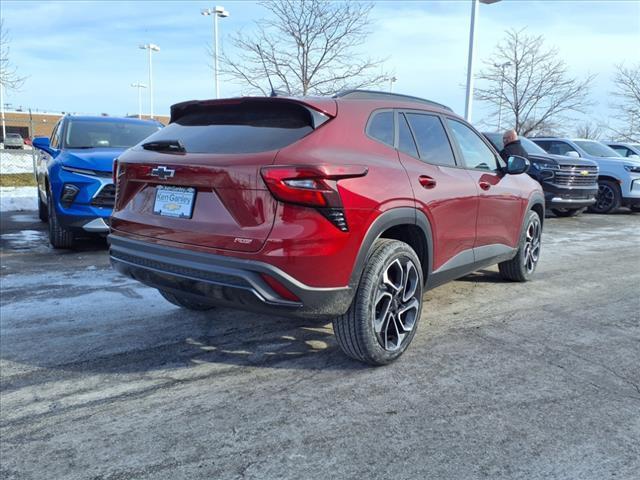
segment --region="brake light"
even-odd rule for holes
[[[281,201],[315,208],[321,213],[332,223],[342,231],[348,231],[342,203],[337,184],[338,180],[365,176],[369,169],[364,166],[343,166],[321,165],[308,166],[300,165],[262,167],[261,174],[269,190],[276,199]]]
[[[337,181],[341,179],[360,177],[366,175],[368,171],[367,167],[361,166],[302,166],[290,165],[288,166],[276,166],[262,167],[261,172],[262,176],[271,193],[280,201],[315,207],[342,207],[342,202],[337,187]]]

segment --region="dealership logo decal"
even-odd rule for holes
[[[150,175],[158,177],[163,180],[168,178],[172,178],[175,174],[175,170],[167,168],[168,167],[163,166],[159,166],[151,170]]]

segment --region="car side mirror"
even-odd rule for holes
[[[50,142],[48,137],[35,137],[32,142],[32,146],[40,149],[50,154],[53,154],[52,150],[53,150],[50,145]]]
[[[630,154],[632,155],[628,155],[627,159],[628,158],[636,160],[640,159],[640,156],[635,154]]]
[[[574,158],[580,158],[580,155],[575,151],[568,151],[564,154],[567,156]]]
[[[520,156],[515,155],[509,157],[507,161],[506,173],[512,175],[516,175],[521,174],[527,172],[530,166],[529,160],[525,158]]]

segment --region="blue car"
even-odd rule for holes
[[[89,234],[107,234],[109,229],[108,221],[114,205],[115,193],[112,174],[114,160],[125,150],[139,143],[148,136],[162,128],[162,124],[154,120],[100,116],[75,116],[67,115],[60,119],[54,128],[51,137],[35,137],[32,144],[37,150],[35,171],[38,188],[38,208],[40,220],[49,223],[49,239],[53,248],[72,248],[77,237]]]

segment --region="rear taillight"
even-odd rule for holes
[[[274,197],[283,202],[316,208],[332,223],[342,231],[348,231],[348,227],[344,213],[342,201],[337,186],[337,182],[342,179],[361,177],[367,174],[368,170],[366,166],[336,166],[328,165],[308,166],[288,165],[263,167],[260,172],[266,185]]]

